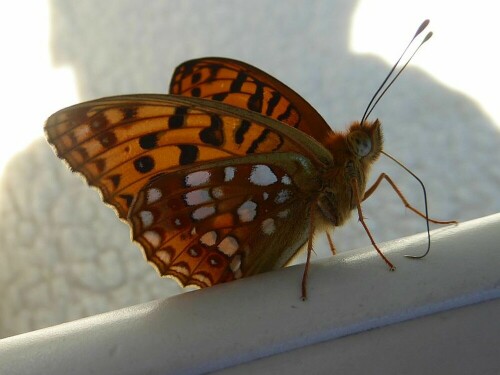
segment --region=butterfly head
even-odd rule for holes
[[[361,125],[358,121],[351,125],[347,134],[347,143],[350,150],[357,158],[373,162],[379,157],[382,150],[383,140],[381,125],[378,119],[372,122],[365,122]]]

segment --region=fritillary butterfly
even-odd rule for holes
[[[293,90],[261,70],[242,62],[224,58],[202,58],[183,63],[174,71],[169,95],[144,94],[109,97],[83,103],[61,110],[49,117],[45,127],[46,135],[58,156],[66,161],[72,170],[81,173],[89,184],[99,189],[104,201],[115,208],[118,216],[130,223],[133,240],[141,245],[147,259],[161,275],[175,278],[180,284],[207,287],[284,266],[308,242],[308,256],[312,250],[312,237],[319,220],[330,227],[342,225],[356,207],[361,214],[360,202],[368,197],[365,191],[368,172],[382,151],[382,130],[379,120],[354,122],[345,133],[334,132],[314,108]],[[306,278],[309,261],[309,255],[302,286],[302,297],[306,297]],[[372,242],[389,266],[394,267]]]

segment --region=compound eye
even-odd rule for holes
[[[351,143],[357,156],[362,157],[366,156],[371,152],[372,148],[372,143],[369,137],[364,133],[358,132],[360,133],[355,133],[351,134]]]

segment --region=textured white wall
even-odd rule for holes
[[[48,12],[36,8],[8,9],[1,14],[10,19],[28,20],[15,23],[17,30],[1,30],[11,53],[1,74],[7,83],[16,83],[3,100],[5,115],[2,149],[27,147],[17,154],[3,154],[1,162],[6,164],[0,184],[0,337],[7,336],[179,292],[174,281],[160,279],[129,239],[128,227],[101,203],[97,193],[89,189],[56,158],[42,136],[43,118],[60,107],[103,96],[130,93],[165,92],[173,69],[182,61],[203,56],[224,56],[239,59],[260,67],[291,86],[314,105],[334,129],[343,129],[347,123],[360,117],[368,100],[389,69],[386,59],[392,62],[427,13],[438,32],[372,114],[383,121],[387,151],[398,157],[426,182],[432,216],[463,221],[499,211],[500,159],[499,120],[491,102],[493,86],[498,83],[498,69],[491,66],[495,51],[488,43],[498,34],[498,27],[488,20],[487,3],[476,2],[473,9],[455,7],[444,16],[429,5],[401,8],[383,1],[374,10],[370,2],[334,1],[203,1],[100,1],[70,2],[53,0],[47,2]],[[377,242],[387,240],[425,230],[424,222],[407,212],[390,189],[384,186],[363,207]],[[373,173],[389,172],[411,201],[421,206],[422,196],[417,183],[393,163],[382,159]],[[333,236],[340,251],[368,245],[368,239],[355,219]],[[379,43],[383,54],[353,52],[353,49],[367,51],[368,36]],[[316,251],[320,257],[329,254],[320,235]],[[12,129],[18,135],[10,137],[5,129]],[[70,87],[72,71],[77,88]],[[50,66],[64,70],[50,73]],[[39,19],[38,29],[29,28]],[[440,9],[453,2],[441,2]],[[441,71],[445,78],[437,80]]]

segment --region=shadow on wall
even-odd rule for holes
[[[317,108],[335,129],[343,129],[349,121],[359,118],[372,94],[390,68],[374,56],[354,55],[347,49],[353,3],[319,1],[305,8],[300,1],[289,2],[286,10],[275,2],[204,1],[199,3],[151,1],[146,5],[130,0],[112,4],[95,0],[77,3],[53,0],[51,4],[52,30],[51,46],[55,65],[69,65],[75,70],[81,97],[88,100],[103,96],[140,92],[165,92],[171,72],[182,61],[201,56],[226,56],[246,61],[267,71],[297,90]],[[0,338],[177,293],[179,289],[173,281],[159,278],[130,241],[127,226],[119,222],[112,211],[101,203],[96,192],[88,188],[55,157],[45,140],[41,139],[11,161],[0,187],[0,207],[3,219],[0,229],[1,268],[0,277]],[[426,181],[432,215],[445,219],[464,220],[500,211],[500,203],[496,190],[500,183],[500,137],[492,124],[470,99],[439,84],[421,70],[410,67],[373,114],[383,121],[387,151],[397,156]],[[425,230],[425,224],[411,214],[405,215],[404,208],[390,189],[383,188],[363,206],[376,239],[382,241]],[[387,172],[396,180],[411,202],[421,202],[421,193],[416,182],[392,163],[381,160],[374,173]],[[335,233],[336,246],[340,251],[370,244],[356,220]],[[315,250],[320,256],[328,254],[328,248],[319,244]]]

